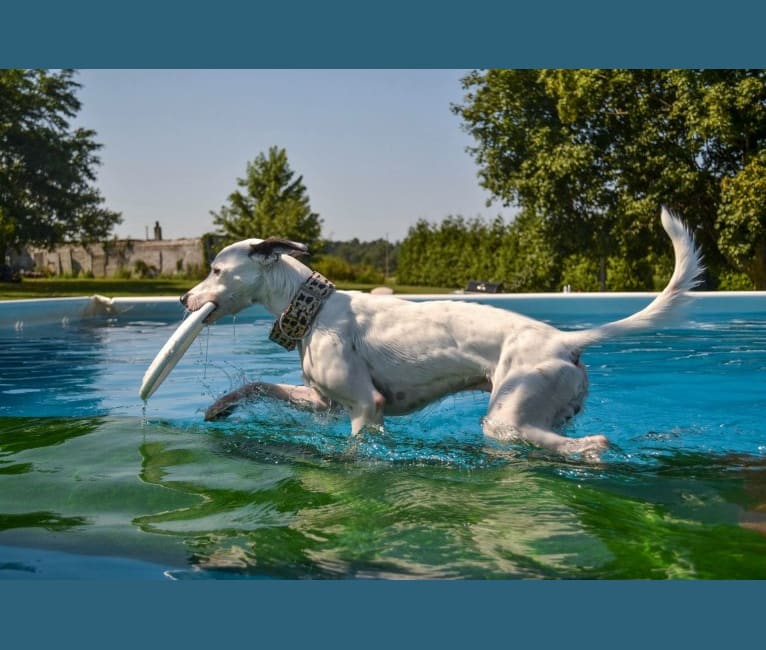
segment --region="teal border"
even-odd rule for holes
[[[556,0],[523,3],[511,0],[474,0],[469,3],[427,0],[392,0],[376,3],[342,0],[274,2],[238,2],[223,0],[210,4],[165,0],[107,3],[92,0],[44,1],[8,4],[3,8],[0,65],[7,67],[65,67],[218,68],[222,67],[323,68],[602,67],[760,67],[766,64],[762,33],[766,20],[766,4],[752,0],[730,0],[726,2],[649,0],[639,3],[616,3],[612,0]]]
[[[735,0],[724,3],[655,1],[623,4],[601,1],[524,3],[475,1],[463,4],[390,0],[386,3],[334,2],[233,3],[225,0],[209,5],[141,0],[117,4],[76,1],[16,3],[3,7],[0,64],[5,67],[360,68],[577,67],[766,67],[766,51],[762,35],[766,19],[765,4]],[[257,647],[343,646],[366,647],[626,647],[733,647],[757,645],[766,585],[759,582],[557,582],[489,583],[271,582],[110,583],[49,581],[38,583],[0,583],[0,614],[8,647],[123,647],[220,647],[233,641]]]
[[[6,647],[102,647],[225,647],[234,641],[261,648],[312,647],[534,648],[743,647],[758,636],[766,587],[764,582],[429,582],[226,582],[168,583],[77,583],[61,582],[0,584],[4,640],[20,640]]]

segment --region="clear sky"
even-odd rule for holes
[[[449,70],[83,70],[79,73],[81,109],[77,123],[97,131],[96,140],[103,145],[97,182],[109,208],[123,213],[123,223],[116,229],[119,237],[143,238],[159,220],[165,238],[194,237],[214,229],[209,211],[219,209],[245,172],[246,163],[275,144],[286,149],[291,168],[303,177],[313,210],[323,218],[323,236],[332,239],[402,239],[418,218],[439,221],[450,214],[486,218],[513,213],[496,203],[486,208],[487,193],[479,187],[475,161],[465,150],[472,142],[449,107],[463,98],[460,80],[465,71]]]

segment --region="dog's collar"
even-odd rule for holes
[[[273,325],[269,338],[288,350],[293,350],[299,341],[305,337],[325,302],[335,289],[334,285],[320,273],[315,271],[300,287],[294,298]]]

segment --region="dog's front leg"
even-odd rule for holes
[[[384,397],[376,390],[372,388],[371,395],[371,400],[362,402],[357,402],[348,407],[351,423],[352,434],[356,435],[365,427],[371,427],[381,428],[383,424],[383,407],[385,403]]]
[[[312,336],[310,344],[305,350],[302,362],[303,373],[309,384],[318,386],[324,394],[337,403],[344,406],[350,417],[352,434],[356,435],[365,427],[381,428],[383,424],[383,410],[386,398],[376,389],[367,361],[359,355],[349,336],[344,337],[316,334]]]
[[[220,398],[206,410],[204,419],[208,421],[220,419],[227,417],[242,403],[264,397],[275,399],[286,402],[300,409],[314,411],[322,411],[331,410],[338,406],[327,400],[312,387],[283,384],[273,384],[262,382],[253,382],[244,385],[238,389],[226,394]]]

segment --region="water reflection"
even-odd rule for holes
[[[39,420],[36,435],[31,420],[0,419],[0,458],[6,467],[25,466],[23,473],[0,473],[0,543],[136,559],[162,566],[172,577],[385,578],[766,578],[766,537],[749,526],[764,506],[766,466],[753,457],[678,454],[656,466],[621,463],[590,466],[541,457],[520,448],[499,458],[494,451],[465,441],[458,461],[389,460],[369,452],[382,442],[380,435],[362,439],[352,452],[333,454],[304,441],[288,442],[289,429],[265,438],[237,427],[227,430],[111,417]],[[421,441],[425,459],[440,455]]]
[[[54,512],[46,511],[40,512],[31,512],[15,514],[0,514],[0,531],[4,531],[23,528],[40,528],[54,532],[62,532],[77,527],[83,526],[89,521],[84,517],[79,516],[69,517],[62,516]]]
[[[330,459],[284,443],[262,447],[241,436],[220,434],[192,452],[166,441],[142,444],[142,478],[195,498],[193,505],[135,519],[144,531],[185,538],[191,571],[220,572],[231,575],[294,578],[596,578],[766,577],[761,561],[766,540],[738,526],[744,487],[743,476],[736,475],[725,481],[699,481],[694,475],[670,479],[655,473],[593,468],[567,474],[568,466],[521,456],[504,464],[480,469],[427,463],[389,463],[363,458]],[[700,502],[689,503],[688,494],[699,494]],[[714,565],[725,567],[723,575]]]

